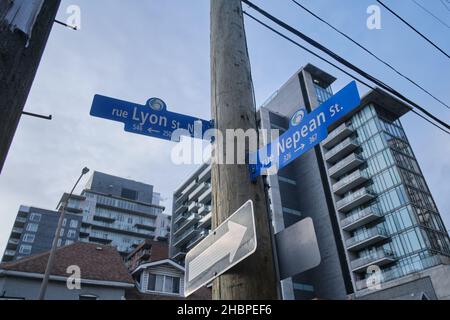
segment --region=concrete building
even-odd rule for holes
[[[8,262],[18,260],[33,255],[45,252],[51,249],[60,215],[58,211],[52,211],[31,207],[21,206],[18,213],[11,232],[3,257],[2,262]],[[57,246],[63,246],[71,244],[78,241],[82,218],[82,215],[67,213],[64,220],[59,242]]]
[[[330,128],[328,138],[318,146],[279,171],[277,175],[266,176],[266,180],[273,230],[277,233],[303,219],[309,217],[313,219],[322,260],[318,267],[280,282],[283,299],[364,299],[376,298],[391,299],[409,296],[443,299],[449,297],[450,289],[448,282],[450,275],[449,263],[450,249],[449,237],[399,119],[410,108],[394,98],[377,90],[365,94],[358,108]],[[290,121],[295,112],[303,107],[309,113],[333,95],[331,86],[337,79],[310,64],[295,73],[259,110],[258,116],[260,129],[279,129],[281,134],[289,129]],[[204,184],[210,183],[209,167],[204,165],[174,193],[173,221],[193,216],[185,233],[190,239],[178,239],[172,231],[171,257],[182,259],[189,246],[183,247],[186,242],[195,245],[194,234],[207,234],[199,223],[197,198],[190,195]],[[267,136],[264,143],[270,142],[271,138]],[[174,224],[173,230],[182,227]]]
[[[184,260],[185,254],[205,237],[208,235],[211,228],[211,167],[205,164],[195,172],[175,191],[173,198],[172,226],[171,230],[170,249],[170,257],[179,263],[184,264]]]
[[[160,205],[160,195],[153,192],[153,186],[151,185],[105,174],[95,171],[80,195],[74,195],[68,200],[68,194],[64,194],[60,202],[60,206],[67,204],[66,211],[83,215],[80,233],[80,241],[92,243],[111,245],[117,248],[124,258],[146,239],[157,239],[166,240],[170,231],[170,216],[163,215],[164,207]]]
[[[78,242],[68,246],[57,249],[55,258],[55,262],[46,294],[45,300],[123,300],[125,296],[125,291],[134,287],[134,282],[127,270],[118,252],[113,247]],[[19,261],[0,264],[0,300],[14,299],[31,300],[37,299],[47,263],[49,252],[44,253],[25,258]],[[68,267],[79,266],[81,278],[80,287],[68,287],[67,283],[74,284],[69,278],[76,274]]]

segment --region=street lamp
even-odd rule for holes
[[[87,167],[82,169],[82,172],[71,191],[66,201],[62,204],[62,208],[58,224],[53,241],[52,247],[50,253],[46,268],[45,273],[40,289],[39,293],[38,300],[44,300],[46,292],[48,285],[50,275],[53,267],[55,256],[56,250],[58,245],[58,241],[60,237],[60,231],[61,231],[64,219],[66,206],[68,205],[68,202],[82,177],[90,171]]]

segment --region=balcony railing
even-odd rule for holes
[[[407,275],[412,273],[433,267],[442,263],[442,262],[439,256],[432,256],[421,260],[419,264],[411,264],[408,269],[408,271],[403,271],[402,269],[398,268],[392,270],[386,271],[382,271],[380,279],[380,283],[385,283],[390,281]],[[356,290],[362,290],[368,288],[367,279],[363,279],[356,282]]]
[[[200,216],[196,213],[192,213],[180,227],[176,230],[174,230],[174,235],[177,235],[188,227],[197,222],[200,220]]]
[[[192,240],[187,244],[186,248],[189,250],[196,246],[199,243],[205,238],[208,236],[209,232],[205,230],[203,230]]]
[[[338,210],[343,212],[347,212],[358,206],[359,206],[375,198],[376,194],[370,189],[365,187],[354,192],[342,199],[337,202],[337,206]]]
[[[353,138],[347,138],[325,154],[325,156],[326,160],[330,162],[334,162],[345,157],[359,146],[357,139]]]
[[[8,242],[8,244],[17,245],[18,245],[20,241],[16,239],[9,239]]]
[[[340,195],[344,194],[350,190],[367,181],[369,178],[368,174],[364,171],[358,170],[347,176],[343,178],[333,185],[333,192],[336,194]]]
[[[195,235],[198,230],[196,226],[194,225],[182,233],[181,235],[174,237],[174,240],[173,245],[175,246],[179,246],[183,244],[188,241],[191,237]]]
[[[335,178],[335,179],[353,170],[359,166],[365,161],[363,157],[358,155],[354,153],[353,153],[348,156],[342,160],[337,163],[329,169],[329,173],[330,177]]]
[[[351,126],[350,126],[345,123],[344,123],[340,125],[340,126],[333,130],[323,142],[323,146],[328,149],[332,148],[333,147],[341,141],[349,136],[353,133]]]
[[[5,253],[6,256],[15,256],[16,252],[17,251],[10,250],[6,250]]]
[[[185,220],[189,215],[190,214],[186,212],[186,213],[181,214],[177,216],[176,217],[174,221],[174,224],[176,224],[182,221],[183,220]]]
[[[345,218],[341,220],[342,230],[349,231],[354,230],[364,225],[374,221],[382,217],[380,210],[376,207],[372,206],[360,211]]]
[[[389,250],[380,249],[372,253],[367,256],[351,261],[351,265],[352,271],[357,272],[365,271],[369,266],[374,265],[382,266],[391,263],[395,261],[395,257],[393,252]]]
[[[188,210],[189,212],[196,211],[200,208],[200,203],[195,201],[191,203],[190,203],[188,207]]]
[[[207,189],[211,187],[211,184],[206,182],[204,182],[199,185],[198,186],[195,190],[190,193],[188,198],[190,202],[191,201],[194,199],[197,199],[199,195]]]
[[[365,231],[364,233],[359,234],[356,236],[347,240],[346,241],[346,245],[348,250],[356,251],[379,242],[388,238],[388,235],[385,229],[381,227],[375,227]]]
[[[198,201],[201,203],[205,203],[205,204],[210,202],[211,200],[211,195],[212,189],[210,186],[203,194],[199,196]]]
[[[19,228],[15,227],[12,229],[12,233],[21,234],[22,234],[24,230],[23,228]]]
[[[18,223],[26,223],[27,221],[27,219],[26,218],[18,217],[17,217],[15,221]]]
[[[201,219],[199,222],[199,227],[206,227],[211,225],[212,213],[210,212],[202,218]]]

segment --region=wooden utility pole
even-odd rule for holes
[[[0,0],[0,174],[2,169],[20,119],[25,104],[33,82],[57,12],[60,4],[60,0],[45,0],[35,23],[32,34],[29,41],[23,32],[17,30],[13,32],[4,20],[4,18],[12,2],[8,0]]]
[[[217,227],[248,200],[253,200],[254,204],[258,250],[251,256],[214,281],[213,289],[213,299],[220,300],[278,299],[277,287],[269,223],[269,216],[262,177],[258,179],[256,183],[251,182],[247,165],[225,164],[212,163],[213,225]],[[241,1],[237,0],[211,0],[211,61],[212,75],[212,114],[217,128],[224,136],[227,129],[257,129],[254,96]],[[225,160],[226,144],[226,138],[223,144],[215,143],[216,158],[220,153]]]

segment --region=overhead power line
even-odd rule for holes
[[[381,1],[382,0],[375,0],[392,14],[396,17],[411,29],[414,31],[425,40],[443,54],[448,58],[450,59],[450,55],[448,54],[442,49],[427,37],[415,28],[409,23]]]
[[[372,52],[364,46],[359,43],[348,35],[337,28],[313,12],[295,0],[290,0],[305,11],[331,28],[346,38],[360,48],[386,66],[405,79],[437,101],[448,109],[450,109],[450,106],[448,105],[440,99],[435,96],[416,82],[410,78],[399,71],[389,63],[379,57]]]
[[[352,64],[329,49],[294,28],[265,11],[248,0],[240,0],[244,3],[248,5],[253,9],[261,14],[284,29],[292,33],[328,55],[343,65],[384,89],[385,90],[402,100],[408,104],[419,110],[428,117],[435,121],[448,130],[450,130],[450,126],[416,103],[406,97],[380,80],[369,74]]]
[[[413,2],[423,10],[433,17],[439,22],[446,27],[450,29],[450,26],[444,21],[437,16],[432,12],[425,7],[417,1],[416,0],[412,0]]]
[[[299,47],[314,56],[337,69],[361,84],[375,91],[385,91],[372,85],[367,82],[360,79],[350,73],[337,65],[326,59],[304,46],[287,36],[265,23],[258,19],[252,15],[244,11],[244,14],[255,21],[278,35],[288,41]],[[411,111],[412,112],[421,118],[442,131],[450,135],[450,131],[447,130],[439,126],[439,125],[425,117],[412,108]]]

